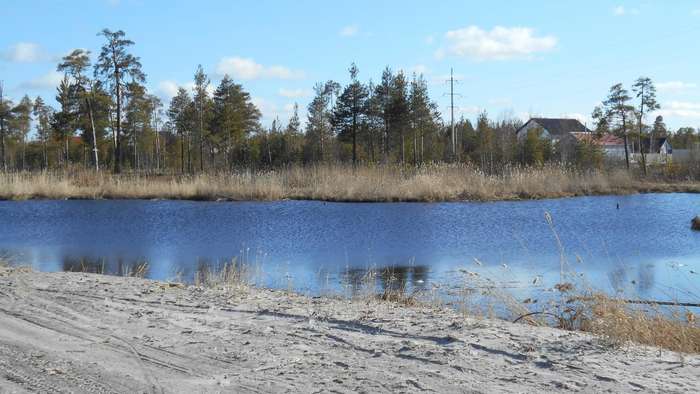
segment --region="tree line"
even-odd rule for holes
[[[350,79],[346,87],[333,80],[315,84],[303,127],[297,104],[285,125],[276,118],[269,127],[262,127],[260,111],[244,87],[226,74],[209,94],[211,81],[200,64],[194,74],[194,84],[190,90],[181,86],[168,104],[148,91],[140,59],[129,51],[134,44],[123,32],[105,29],[98,34],[105,40],[93,65],[90,51],[77,49],[61,59],[56,69],[64,75],[54,96],[58,107],[53,109],[42,97],[31,98],[26,95],[17,103],[6,100],[0,87],[0,159],[3,171],[60,168],[77,165],[120,172],[124,170],[192,173],[234,169],[238,167],[268,167],[325,162],[419,164],[444,161],[468,161],[491,173],[510,164],[540,165],[548,161],[563,160],[558,147],[534,134],[519,141],[514,133],[523,122],[508,114],[495,121],[485,112],[479,114],[475,124],[464,118],[455,121],[456,147],[452,148],[451,127],[443,121],[437,104],[429,96],[427,82],[423,76],[385,68],[377,82],[361,82],[358,66],[352,64],[348,70]],[[636,102],[621,84],[614,85],[603,103],[592,112],[596,134],[611,133],[634,140],[642,147],[642,137],[658,138],[670,136],[660,116],[651,126],[643,123],[647,114],[659,109],[654,86],[650,78],[639,78],[632,87]],[[595,146],[582,144],[567,161],[579,166],[598,167],[602,159]],[[698,143],[698,132],[684,127],[673,138],[686,147]],[[33,127],[35,132],[33,140],[27,140]]]

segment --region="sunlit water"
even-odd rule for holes
[[[575,271],[588,286],[604,291],[644,299],[697,302],[700,290],[700,232],[690,231],[689,220],[700,212],[700,194],[648,194],[514,202],[472,203],[333,203],[298,201],[268,202],[96,201],[48,201],[0,202],[0,255],[43,271],[96,270],[118,274],[141,262],[148,262],[147,278],[189,280],[201,264],[216,264],[236,258],[255,266],[254,279],[258,284],[307,292],[346,291],[364,280],[366,270],[393,267],[392,274],[379,275],[379,283],[406,282],[409,287],[431,290],[437,288],[444,292],[482,282],[476,278],[490,278],[498,286],[511,288],[522,297],[548,291],[559,279],[562,260],[567,272]],[[545,212],[552,214],[553,227],[545,219]],[[561,239],[563,257],[556,236]]]

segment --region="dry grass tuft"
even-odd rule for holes
[[[250,267],[246,264],[239,263],[237,259],[233,259],[230,263],[226,263],[219,267],[215,267],[205,264],[201,264],[195,274],[194,279],[195,286],[199,287],[229,290],[240,290],[250,286],[251,272]]]
[[[656,307],[642,308],[634,307],[623,301],[597,294],[591,301],[586,303],[585,317],[581,322],[580,329],[601,336],[613,344],[621,346],[631,342],[663,348],[682,353],[700,353],[700,326],[698,326],[696,316],[689,310],[663,313]]]
[[[674,191],[700,192],[698,183],[640,181],[624,171],[600,172],[582,172],[567,167],[552,165],[539,168],[505,167],[497,174],[487,174],[469,164],[430,164],[418,167],[386,166],[362,166],[355,169],[342,165],[319,165],[256,171],[248,170],[190,175],[97,174],[83,169],[51,172],[0,173],[0,199],[18,200],[29,199],[142,199],[219,200],[268,200],[299,199],[337,201],[407,201],[508,200],[565,197],[584,195]]]

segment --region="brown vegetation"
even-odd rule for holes
[[[470,165],[450,165],[442,164],[411,168],[396,166],[353,167],[328,165],[254,171],[244,170],[232,173],[217,173],[194,175],[99,174],[82,170],[62,172],[29,172],[0,174],[0,199],[13,200],[36,199],[167,199],[190,200],[267,200],[300,199],[334,201],[450,201],[469,200],[486,201],[567,197],[584,195],[623,194],[642,192],[700,192],[700,184],[696,182],[641,180],[623,171],[601,172],[584,172],[558,166],[547,166],[540,168],[507,167],[497,174],[488,174]]]
[[[691,227],[693,230],[700,231],[700,215],[695,217],[691,220]]]
[[[656,306],[651,306],[644,308],[635,307],[624,301],[602,295],[598,295],[585,304],[588,318],[583,321],[580,328],[581,330],[593,333],[609,340],[612,344],[623,345],[630,342],[659,347],[683,353],[700,353],[700,326],[698,326],[695,314],[688,310],[684,310],[680,307],[675,307],[675,311],[662,311]]]

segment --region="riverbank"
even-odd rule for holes
[[[498,175],[488,175],[468,165],[431,165],[418,168],[387,167],[361,167],[355,170],[350,167],[330,166],[296,167],[276,170],[190,175],[97,174],[84,170],[57,172],[0,174],[0,199],[9,200],[42,199],[146,199],[264,201],[292,199],[305,200],[375,202],[406,201],[487,201],[556,198],[589,195],[606,195],[659,192],[700,192],[700,182],[659,180],[654,178],[642,180],[622,171],[585,173],[557,166],[541,168],[508,168]]]
[[[0,392],[50,391],[91,392],[315,392],[506,392],[601,391],[698,392],[700,357],[633,345],[616,348],[588,334],[493,320],[468,318],[448,309],[424,306],[409,307],[390,302],[317,298],[244,286],[205,288],[138,279],[78,273],[41,273],[23,269],[0,268]]]

